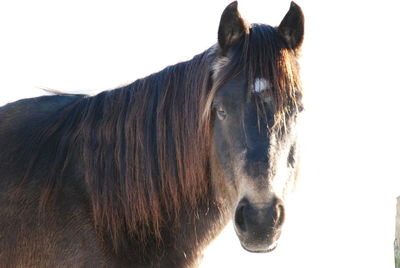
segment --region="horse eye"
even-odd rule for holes
[[[288,167],[292,167],[293,168],[295,164],[296,160],[295,162],[296,154],[296,150],[294,145],[292,145],[289,152],[288,157]]]
[[[220,120],[224,120],[226,118],[227,114],[224,109],[220,106],[218,107],[217,108],[217,115]]]

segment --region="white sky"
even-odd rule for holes
[[[393,267],[393,253],[395,197],[400,194],[399,161],[400,141],[399,119],[400,36],[399,0],[363,1],[354,0],[318,1],[297,0],[306,16],[306,33],[301,62],[306,106],[302,131],[303,170],[297,191],[293,197],[285,232],[277,250],[269,254],[250,254],[241,248],[231,225],[206,251],[202,267],[296,267]],[[35,1],[0,1],[0,104],[26,97],[41,95],[40,86],[70,92],[95,92],[116,87],[193,56],[203,51],[216,42],[217,29],[221,12],[230,1],[81,1],[71,0],[63,2]],[[241,0],[238,5],[242,15],[250,21],[278,25],[289,7],[290,1],[274,0]]]

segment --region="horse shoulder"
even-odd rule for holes
[[[24,166],[31,155],[29,151],[24,152],[25,156],[20,155],[21,144],[29,144],[29,139],[38,131],[46,126],[49,117],[56,116],[67,107],[83,97],[77,96],[44,96],[36,98],[22,100],[0,107],[0,267],[112,267],[100,244],[93,226],[88,198],[83,183],[82,175],[74,161],[68,169],[66,176],[68,180],[61,186],[54,204],[52,204],[41,214],[39,208],[40,197],[44,187],[41,177],[46,173],[46,167],[42,162],[48,162],[50,156],[45,156],[46,161],[40,161],[24,183],[19,182],[24,173]]]

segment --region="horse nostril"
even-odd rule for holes
[[[265,236],[272,232],[274,232],[280,228],[283,224],[285,217],[285,211],[283,203],[280,199],[275,199],[271,205],[258,206],[254,204],[250,204],[247,199],[243,199],[237,206],[234,217],[235,227],[237,232],[241,235],[247,236],[248,235],[257,235],[261,237]]]
[[[247,229],[244,217],[244,211],[245,207],[248,203],[248,201],[246,200],[242,200],[238,205],[235,214],[235,223],[237,228],[241,233],[245,233],[247,230]]]
[[[275,220],[275,225],[276,227],[280,227],[283,223],[285,218],[285,210],[283,205],[279,202],[277,202],[277,204],[275,206],[275,210],[276,216],[274,222]]]

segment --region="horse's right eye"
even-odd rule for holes
[[[217,115],[220,120],[224,120],[226,118],[227,114],[224,109],[220,106],[218,106],[217,109]]]

